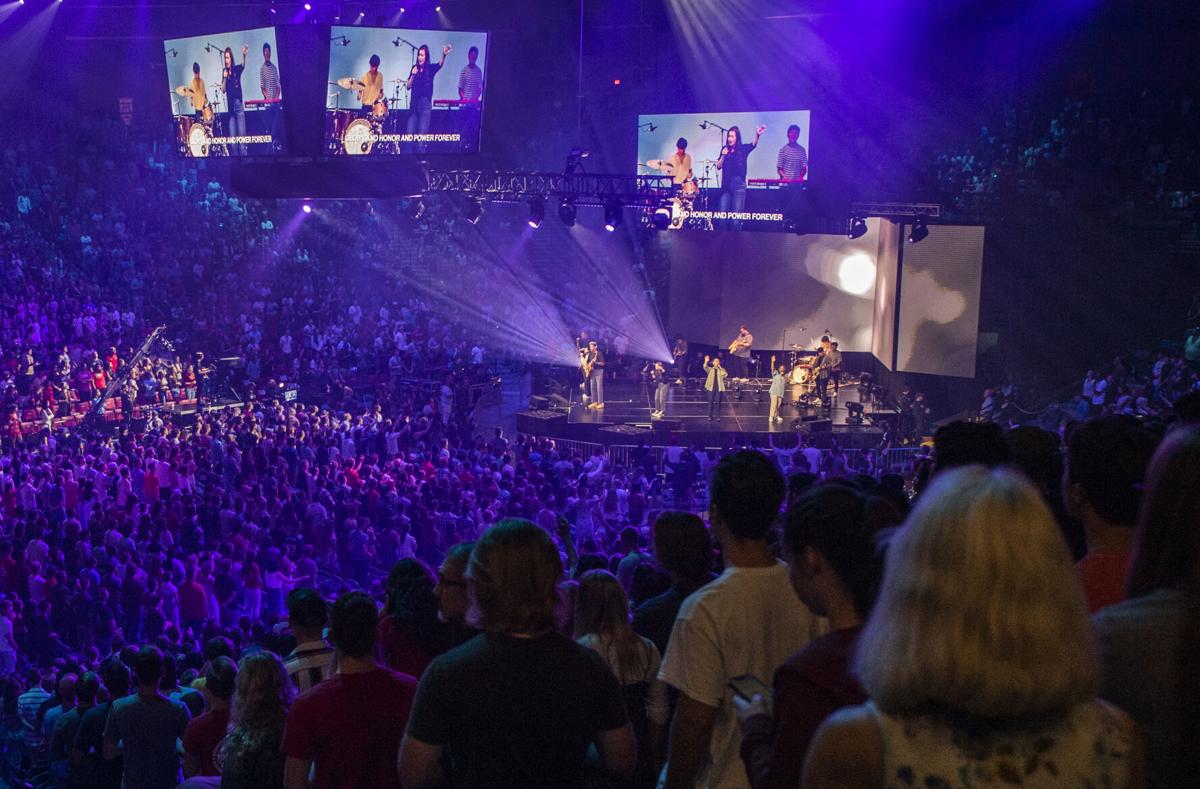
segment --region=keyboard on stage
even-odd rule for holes
[[[254,99],[250,100],[246,100],[243,104],[247,107],[268,107],[271,105],[280,103],[282,99]]]
[[[444,108],[457,109],[478,106],[481,104],[481,100],[434,100],[431,105],[435,108]]]
[[[768,188],[792,185],[802,185],[806,183],[806,180],[802,178],[798,179],[778,179],[755,178],[747,180],[748,186],[763,186]]]

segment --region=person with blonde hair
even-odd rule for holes
[[[1122,787],[1141,786],[1141,747],[1128,716],[1096,698],[1100,680],[1099,663],[1084,600],[1065,542],[1038,491],[1016,471],[969,466],[939,473],[889,547],[880,595],[859,639],[855,668],[871,701],[833,714],[817,731],[803,770],[804,787],[958,786],[997,782],[1027,786],[1088,785]]]
[[[493,525],[480,537],[472,551],[466,575],[472,605],[466,619],[484,632],[432,661],[421,678],[398,760],[400,783],[407,789],[435,786],[447,779],[455,786],[559,787],[584,785],[584,762],[590,746],[595,743],[605,770],[621,779],[632,777],[636,761],[636,745],[617,679],[601,657],[560,633],[557,628],[563,566],[554,540],[543,528],[523,519],[504,519]],[[443,771],[443,756],[448,756],[449,777]]]
[[[593,570],[584,574],[579,581],[575,607],[575,633],[577,642],[599,654],[609,666],[620,684],[638,743],[638,757],[633,787],[653,787],[663,760],[663,750],[669,713],[667,685],[657,677],[662,657],[652,641],[635,633],[631,627],[628,598],[618,578],[605,570]]]
[[[263,651],[243,657],[238,668],[235,690],[230,717],[230,729],[220,750],[221,770],[221,786],[227,789],[283,789],[285,757],[281,749],[285,721],[295,693],[295,689],[281,659],[273,652]]]

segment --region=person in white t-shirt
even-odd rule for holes
[[[709,513],[713,535],[721,546],[726,566],[723,574],[685,599],[676,619],[659,677],[680,693],[672,725],[665,786],[671,789],[730,789],[750,786],[739,752],[741,736],[728,681],[749,674],[769,686],[777,667],[824,630],[824,620],[816,618],[797,598],[789,583],[787,566],[774,556],[767,541],[786,492],[783,477],[773,463],[759,451],[740,451],[721,460],[713,474]]]
[[[13,627],[11,619],[13,615],[13,608],[11,600],[4,600],[0,605],[0,676],[7,677],[16,670],[17,660],[17,648],[13,633]]]

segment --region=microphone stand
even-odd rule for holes
[[[416,65],[416,61],[418,46],[398,35],[392,42],[394,46],[399,47],[402,42],[410,48],[411,58],[409,74],[411,75],[412,67]],[[404,109],[411,110],[411,92],[406,85],[405,96],[405,105]]]
[[[702,129],[707,129],[708,126],[711,126],[721,130],[722,133],[726,133],[728,130],[727,128],[708,120],[703,120],[700,125]]]

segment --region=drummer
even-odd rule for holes
[[[687,153],[688,142],[685,138],[681,137],[677,140],[675,152],[665,160],[658,160],[658,169],[672,176],[673,191],[678,193],[682,185],[693,178],[691,155]]]
[[[360,93],[361,108],[360,112],[364,116],[371,115],[375,102],[383,97],[384,78],[379,69],[381,60],[377,54],[372,54],[369,60],[369,70],[363,74],[362,79],[364,86]]]
[[[205,83],[200,76],[200,66],[198,62],[194,62],[192,66],[193,76],[190,85],[191,90],[190,101],[193,108],[196,119],[200,121],[203,117],[203,111],[208,102]]]

